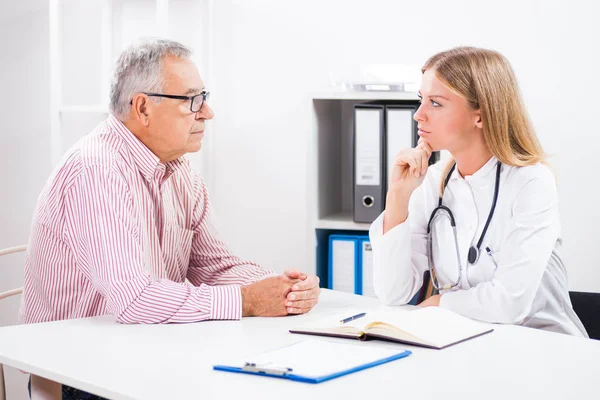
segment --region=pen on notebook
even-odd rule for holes
[[[366,313],[360,313],[358,314],[353,316],[340,320],[340,323],[344,324],[351,321],[362,317],[366,315]]]

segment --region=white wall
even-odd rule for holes
[[[281,270],[289,266],[313,268],[306,231],[308,225],[307,193],[315,183],[307,181],[307,138],[313,127],[310,93],[328,89],[328,64],[395,63],[420,65],[435,52],[459,45],[472,45],[493,48],[505,54],[513,64],[533,122],[557,172],[560,194],[565,254],[572,289],[600,291],[600,258],[594,242],[600,237],[600,218],[597,205],[596,158],[594,152],[600,145],[596,117],[596,95],[600,88],[599,69],[600,29],[595,20],[599,8],[594,1],[521,1],[483,2],[475,0],[390,1],[306,0],[302,2],[258,1],[243,2],[215,0],[213,78],[209,83],[215,90],[213,104],[216,114],[213,202],[218,206],[221,231],[232,247],[245,257],[255,259],[272,269]]]
[[[480,2],[475,0],[385,1],[306,0],[302,2],[277,1],[177,0],[171,2],[170,36],[195,48],[196,61],[212,95],[211,101],[216,113],[201,156],[191,156],[198,168],[208,159],[208,176],[222,234],[238,253],[278,271],[291,267],[312,270],[315,264],[308,250],[313,244],[307,232],[312,218],[306,206],[314,183],[308,181],[308,138],[313,129],[311,93],[328,90],[328,65],[379,63],[421,64],[434,52],[458,45],[478,45],[500,50],[512,61],[534,124],[547,151],[552,154],[560,189],[565,255],[572,289],[600,291],[600,261],[595,242],[600,237],[595,152],[600,143],[596,121],[596,94],[600,92],[600,29],[595,20],[599,8],[593,0]],[[2,46],[0,82],[5,94],[0,97],[0,186],[0,248],[27,242],[31,217],[38,195],[50,171],[48,53],[48,16],[46,0],[29,0],[0,6],[0,42]],[[139,0],[114,0],[121,17],[115,19],[114,46],[119,50],[136,37],[159,34],[154,23],[154,2]],[[22,283],[22,255],[0,261],[0,292]],[[65,92],[67,99],[76,99],[80,80],[90,77],[89,67],[77,69],[75,62],[65,66],[71,85]],[[0,303],[0,326],[16,322],[19,298]],[[24,375],[14,371],[8,371],[9,398],[23,398]],[[67,144],[86,133],[90,119],[77,123],[66,119]],[[66,38],[66,48],[74,49],[84,33],[75,17],[69,26],[76,31]],[[98,43],[81,47],[73,59],[97,56]],[[70,1],[74,13],[79,2]]]
[[[31,218],[38,196],[50,172],[50,154],[48,101],[49,97],[48,72],[48,12],[42,7],[37,7],[29,1],[28,13],[18,13],[9,19],[5,13],[0,19],[0,45],[2,52],[0,67],[0,85],[4,92],[0,99],[0,198],[0,248],[27,243],[30,228]],[[0,292],[22,286],[24,257],[22,253],[0,258]],[[7,398],[13,400],[28,398],[26,389],[27,375],[10,368],[6,368]],[[16,323],[20,296],[15,296],[0,303],[0,326]]]

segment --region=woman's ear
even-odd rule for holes
[[[474,118],[475,118],[474,123],[475,121],[475,126],[480,129],[483,129],[482,119],[481,116],[481,112],[478,110],[476,110]]]

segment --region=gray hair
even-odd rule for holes
[[[161,92],[164,82],[162,78],[162,60],[169,55],[184,59],[188,59],[191,55],[191,50],[178,42],[162,39],[143,39],[133,44],[123,51],[117,60],[110,90],[110,101],[109,110],[114,116],[123,121],[127,119],[131,106],[130,102],[135,94],[142,92]],[[159,97],[154,101],[160,101]]]

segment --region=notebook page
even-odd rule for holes
[[[348,311],[317,319],[299,328],[301,330],[329,330],[341,332],[348,331],[353,332],[362,331],[364,327],[372,322],[380,320],[378,318],[379,313],[370,312],[362,310],[357,310],[355,311]],[[340,321],[350,316],[358,314],[362,312],[366,312],[365,316],[348,322],[343,324]]]
[[[474,321],[445,309],[437,307],[425,307],[403,316],[401,321],[396,322],[399,328],[436,346],[442,347],[480,334],[491,330],[492,328],[487,325]]]
[[[405,349],[391,348],[385,348],[366,345],[349,344],[323,340],[305,340],[289,346],[273,350],[250,357],[232,365],[241,367],[246,362],[251,362],[261,366],[266,366],[270,368],[293,368],[291,374],[314,378],[320,377],[347,370],[396,355],[402,353]]]

